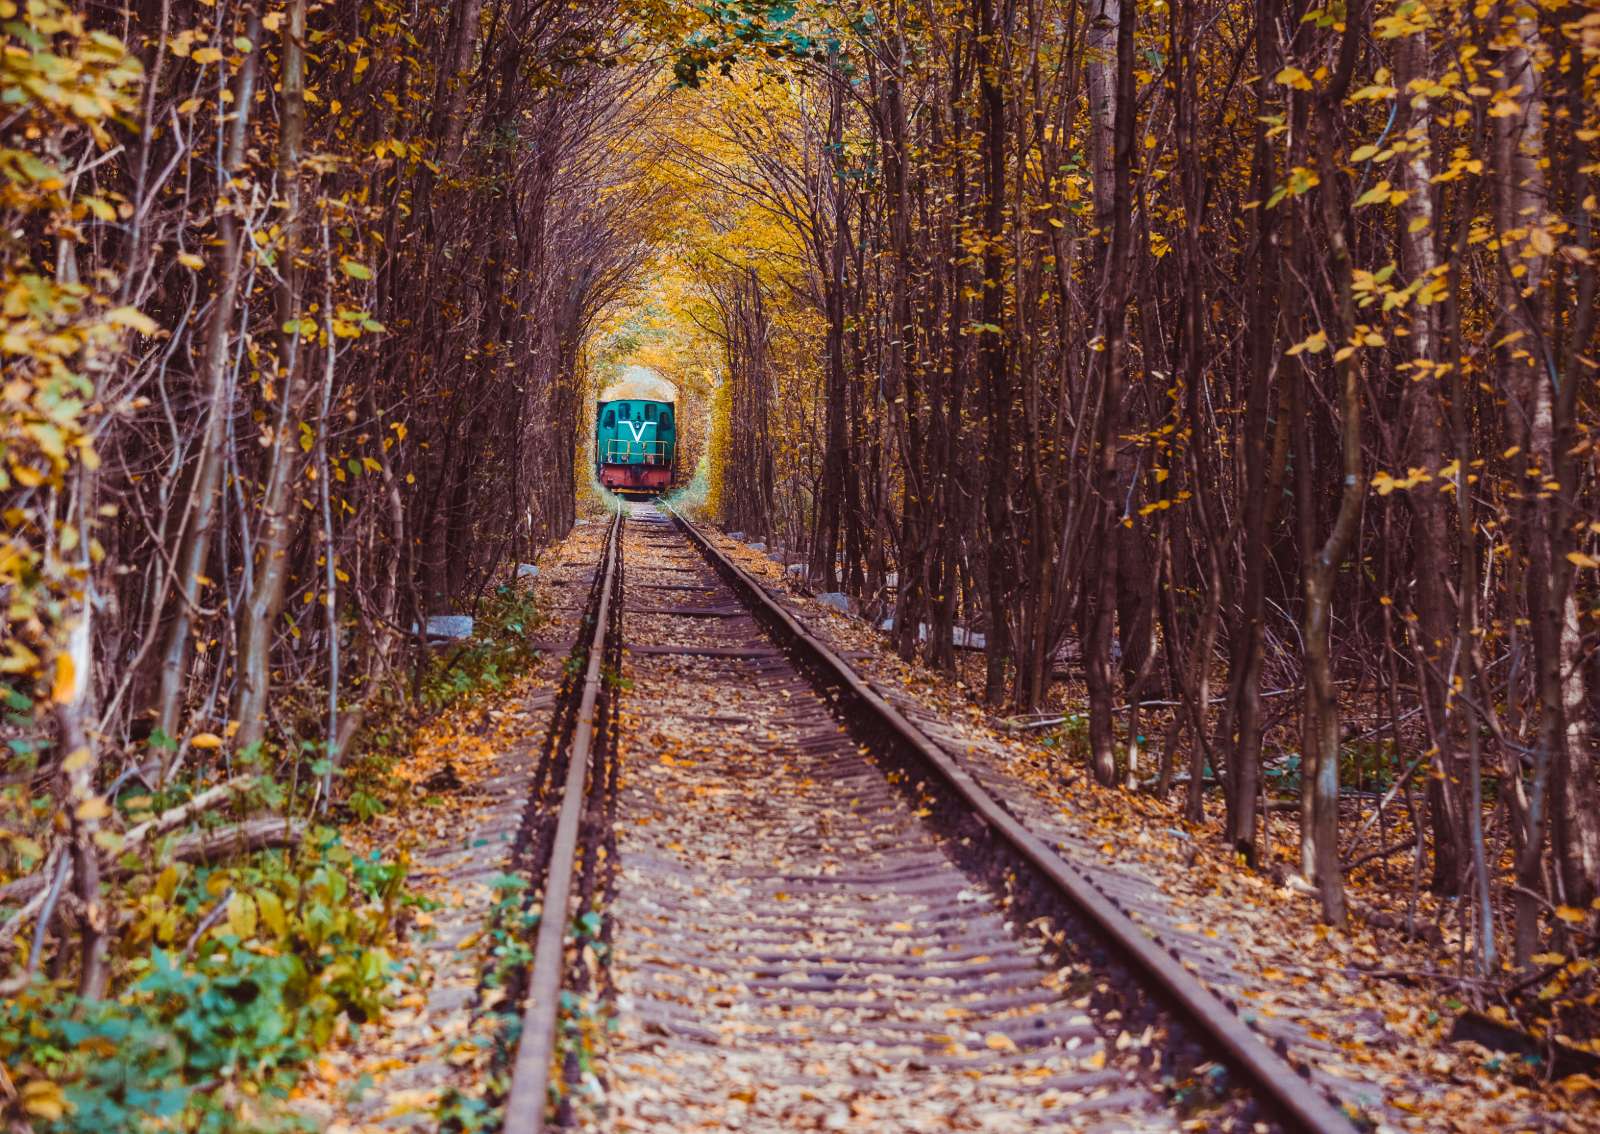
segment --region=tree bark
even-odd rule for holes
[[[246,604],[240,626],[240,686],[234,717],[241,725],[236,741],[243,752],[258,748],[265,738],[271,679],[271,650],[282,605],[289,564],[291,490],[303,462],[299,439],[290,432],[298,417],[302,393],[299,380],[301,334],[288,328],[301,318],[301,272],[297,264],[303,240],[301,166],[304,135],[306,0],[292,0],[282,34],[281,119],[278,166],[284,190],[283,242],[278,299],[278,406],[261,505],[255,586]]]
[[[1460,644],[1454,637],[1457,619],[1448,589],[1437,584],[1451,575],[1451,540],[1443,480],[1435,480],[1418,486],[1406,495],[1416,520],[1414,593],[1422,655],[1429,664],[1417,675],[1420,694],[1426,701],[1429,719],[1437,723],[1434,774],[1428,780],[1429,815],[1434,835],[1434,890],[1457,895],[1464,884],[1467,859],[1457,740],[1461,733],[1450,707],[1451,669]],[[1426,93],[1410,93],[1409,83],[1426,77],[1427,40],[1425,31],[1405,38],[1398,47],[1396,72],[1405,110],[1407,156],[1402,164],[1402,186],[1409,195],[1403,203],[1402,264],[1411,280],[1428,280],[1437,274],[1430,139],[1430,103]],[[1408,346],[1411,358],[1404,395],[1411,442],[1404,449],[1428,475],[1437,477],[1444,466],[1444,400],[1437,368],[1439,345],[1438,306],[1418,303],[1412,305]]]
[[[987,404],[987,438],[984,454],[988,634],[986,656],[986,700],[993,706],[1005,698],[1006,664],[1010,653],[1008,611],[1013,559],[1010,488],[1012,392],[1006,365],[1007,326],[1004,251],[1006,140],[1006,104],[999,73],[1001,62],[999,37],[1003,34],[995,12],[996,0],[978,0],[978,46],[984,249],[981,288],[982,321],[977,338]]]
[[[1557,535],[1551,528],[1550,496],[1537,487],[1556,474],[1556,431],[1551,381],[1540,347],[1542,331],[1537,311],[1546,262],[1535,249],[1504,237],[1499,275],[1502,318],[1507,333],[1500,339],[1499,360],[1510,435],[1517,444],[1521,485],[1520,524],[1527,555],[1523,568],[1534,653],[1536,721],[1531,768],[1524,768],[1515,755],[1508,779],[1522,795],[1516,843],[1516,888],[1513,894],[1515,959],[1524,966],[1539,947],[1539,895],[1545,892],[1544,867],[1549,820],[1550,780],[1566,749],[1561,647],[1566,603],[1560,584],[1561,569],[1552,557]],[[1541,166],[1545,157],[1544,110],[1530,47],[1540,42],[1537,21],[1531,16],[1516,19],[1517,37],[1500,59],[1498,85],[1502,94],[1513,101],[1516,112],[1495,118],[1496,222],[1502,235],[1540,221],[1547,181]],[[1521,277],[1512,273],[1512,257],[1520,258]]]
[[[258,51],[251,49],[240,68],[234,91],[235,114],[230,124],[219,180],[229,202],[217,211],[218,247],[214,261],[219,282],[212,303],[204,347],[202,371],[205,393],[203,432],[200,436],[183,537],[174,560],[176,603],[161,655],[156,727],[168,741],[176,741],[180,732],[191,640],[213,538],[226,456],[224,441],[233,406],[229,343],[238,304],[244,257],[237,208],[243,188],[232,184],[243,169],[251,110],[253,106]],[[247,23],[247,35],[254,44],[259,38],[259,17],[252,7]]]
[[[1123,519],[1118,455],[1125,385],[1124,356],[1127,306],[1131,282],[1132,217],[1131,208],[1135,123],[1134,88],[1134,40],[1136,5],[1121,5],[1116,32],[1117,81],[1114,118],[1113,184],[1110,240],[1106,243],[1102,276],[1101,395],[1094,450],[1094,521],[1088,583],[1089,630],[1084,647],[1089,696],[1091,763],[1096,781],[1109,785],[1115,781],[1114,670],[1111,653],[1116,595],[1118,528]]]
[[[1361,431],[1362,404],[1359,355],[1352,340],[1356,324],[1352,268],[1341,199],[1343,179],[1335,159],[1335,113],[1350,83],[1365,21],[1365,5],[1358,4],[1348,13],[1337,69],[1316,103],[1317,160],[1321,183],[1317,194],[1329,255],[1337,317],[1328,340],[1336,349],[1334,368],[1339,385],[1340,427],[1343,480],[1338,511],[1326,539],[1304,566],[1304,618],[1308,710],[1303,745],[1306,767],[1305,789],[1311,795],[1310,820],[1301,831],[1303,859],[1314,867],[1324,918],[1336,927],[1345,924],[1346,907],[1338,844],[1341,739],[1340,709],[1331,656],[1331,610],[1338,570],[1356,534],[1366,486],[1362,470]]]
[[[1228,842],[1249,861],[1255,862],[1262,734],[1260,688],[1264,649],[1266,577],[1269,565],[1268,534],[1281,488],[1282,462],[1269,463],[1268,421],[1271,387],[1278,361],[1279,283],[1278,211],[1258,208],[1252,211],[1255,270],[1250,306],[1249,380],[1245,413],[1245,477],[1242,516],[1244,578],[1238,613],[1231,632],[1230,689],[1231,752],[1225,772]],[[1256,51],[1259,71],[1264,77],[1276,74],[1282,65],[1279,38],[1280,0],[1257,0]],[[1263,119],[1270,111],[1266,91],[1260,88],[1251,186],[1257,200],[1266,199],[1276,180],[1276,164]]]

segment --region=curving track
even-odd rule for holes
[[[637,505],[621,528],[620,622],[627,682],[616,741],[609,979],[617,1020],[603,1056],[610,1086],[597,1125],[613,1130],[1101,1130],[1250,1129],[1264,1114],[1246,1092],[1211,1095],[1194,1087],[1209,1055],[1232,1055],[1228,1037],[1216,1033],[1101,925],[1093,948],[1023,928],[1043,911],[1026,854],[1001,841],[1008,815],[985,817],[956,782],[939,785],[905,760],[906,740],[863,691],[832,675],[732,567],[661,511]],[[529,1082],[550,1065],[551,994],[541,995],[538,960],[505,1129],[524,1134],[542,1124],[543,1083]],[[1285,1102],[1248,1064],[1259,1054],[1248,1050],[1241,1068],[1288,1128],[1351,1129],[1313,1097]],[[1140,981],[1190,1018],[1180,1022],[1154,1008]],[[1046,923],[1076,933],[1071,913]]]

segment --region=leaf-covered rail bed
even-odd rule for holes
[[[523,869],[568,873],[546,889],[567,915],[541,922],[547,941],[534,961],[504,1128],[522,1134],[555,1121],[615,1130],[972,1129],[1352,1129],[1337,1110],[1113,908],[1072,866],[1031,836],[915,730],[688,525],[653,508],[636,507],[596,575],[585,631],[568,670],[573,727],[557,731],[546,783],[566,786],[535,798],[529,809],[530,847],[554,847],[523,858]],[[591,1027],[597,996],[611,1018],[609,1028]],[[577,983],[555,996],[552,972]],[[626,644],[618,671],[604,662]]]

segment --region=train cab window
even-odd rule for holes
[[[645,417],[647,421],[654,421],[656,418],[656,407],[652,405],[647,405],[645,408]]]
[[[615,422],[615,413],[614,409],[608,408],[603,417],[602,425],[606,427],[614,426]]]

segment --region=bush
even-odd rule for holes
[[[383,947],[396,903],[403,900],[404,865],[357,858],[325,831],[297,856],[260,855],[242,867],[187,872],[169,866],[140,900],[130,939],[148,950],[124,963],[129,982],[118,999],[88,1004],[41,980],[0,1008],[0,1060],[20,1086],[16,1106],[37,1131],[77,1134],[162,1130],[214,1134],[296,1128],[277,1109],[306,1061],[331,1038],[341,1017],[358,1024],[378,1014],[390,964]],[[210,913],[217,927],[190,945],[198,921]]]
[[[530,644],[530,634],[546,621],[531,594],[524,589],[502,584],[485,600],[474,622],[474,636],[468,643],[451,651],[439,651],[423,686],[423,702],[430,709],[438,712],[465,696],[502,687],[533,660],[536,651]]]

